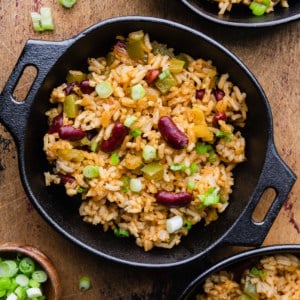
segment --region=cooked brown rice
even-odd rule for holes
[[[196,300],[214,300],[218,299],[227,300],[238,300],[242,299],[246,300],[257,299],[263,300],[267,299],[278,300],[296,300],[300,299],[300,263],[298,258],[291,254],[279,254],[277,255],[263,257],[260,261],[249,268],[245,269],[240,279],[233,279],[237,276],[231,271],[222,271],[209,277],[205,282],[203,287],[204,293],[196,296]]]
[[[103,82],[108,83],[112,90],[110,95],[105,98],[95,90],[84,94],[79,84],[74,84],[70,92],[76,96],[76,106],[78,110],[75,116],[69,117],[64,110],[65,100],[72,84],[64,83],[53,90],[49,101],[55,106],[46,113],[51,127],[58,116],[63,115],[63,124],[82,130],[87,135],[83,138],[75,141],[61,136],[58,129],[44,135],[44,150],[53,169],[49,172],[45,172],[46,185],[55,184],[64,184],[67,195],[72,196],[78,195],[83,199],[79,211],[85,222],[95,225],[102,224],[104,231],[111,229],[118,235],[132,235],[136,240],[136,244],[147,251],[155,247],[171,248],[179,243],[182,236],[187,235],[191,226],[203,220],[207,224],[217,219],[219,214],[226,210],[234,181],[231,170],[238,164],[245,160],[245,141],[237,127],[244,127],[247,111],[246,94],[230,81],[228,74],[219,75],[212,61],[192,58],[184,53],[175,57],[174,51],[159,43],[150,41],[149,36],[141,31],[132,33],[127,37],[118,37],[112,51],[106,57],[88,58],[88,85],[93,88]],[[173,149],[165,140],[158,129],[158,122],[162,116],[169,116],[180,130],[188,137],[188,144],[182,149]],[[127,125],[129,133],[125,137],[119,148],[109,152],[101,151],[101,144],[110,138],[116,123],[124,124],[128,118],[134,121]],[[157,196],[159,191],[190,193],[192,200],[187,205],[169,205],[158,203]],[[173,86],[168,86],[168,91],[161,91],[155,83],[164,77],[158,77],[151,83],[147,77],[152,70],[157,70],[173,79]],[[144,58],[133,58],[128,54],[127,47],[130,39],[139,39],[139,46]],[[182,223],[176,230],[168,230],[166,223],[174,216],[179,216]],[[152,164],[161,168],[160,177],[149,175],[143,168]],[[88,178],[84,175],[85,166],[95,166],[100,173]],[[132,87],[138,85],[142,96],[134,100],[131,95]],[[170,72],[170,64],[184,61],[184,67]],[[156,153],[149,159],[143,157],[147,145]],[[87,139],[88,133],[94,134]],[[97,148],[90,148],[96,144]]]
[[[218,2],[219,11],[219,15],[223,15],[226,11],[230,12],[233,6],[239,4],[245,5],[248,6],[254,1],[250,0],[214,0],[212,1]],[[288,2],[287,0],[270,0],[270,4],[266,10],[266,13],[269,13],[274,11],[276,5],[280,5],[281,7],[285,7],[285,8],[289,7]],[[259,3],[263,3],[263,0],[255,0],[255,2]]]

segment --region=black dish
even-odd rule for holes
[[[261,87],[255,78],[242,62],[221,45],[203,34],[185,26],[169,21],[145,17],[122,17],[103,21],[91,27],[72,39],[60,42],[28,41],[13,71],[0,96],[0,120],[9,130],[15,139],[18,151],[20,173],[24,188],[32,202],[41,215],[57,230],[70,240],[93,253],[113,261],[135,266],[159,268],[178,266],[202,258],[216,246],[222,243],[257,246],[261,244],[270,228],[295,180],[295,176],[280,158],[274,146],[272,116],[268,101]],[[248,94],[249,115],[243,134],[246,138],[248,160],[235,170],[236,182],[229,206],[216,222],[205,227],[200,224],[191,230],[190,234],[184,238],[180,245],[170,250],[158,249],[147,252],[135,245],[133,240],[116,238],[111,232],[104,233],[101,228],[83,222],[78,212],[79,202],[66,196],[62,189],[45,187],[43,172],[49,167],[42,149],[42,138],[47,129],[45,113],[50,107],[48,100],[52,89],[63,82],[69,69],[84,69],[87,58],[107,53],[114,41],[116,35],[129,33],[141,29],[150,34],[151,38],[165,43],[177,50],[188,53],[195,57],[211,59],[218,68],[220,73],[230,71],[232,81]],[[14,100],[12,94],[23,69],[28,65],[34,65],[38,70],[38,74],[25,101],[21,103]],[[251,216],[264,190],[269,187],[276,189],[276,196],[263,222],[253,223]]]
[[[219,262],[205,271],[190,283],[184,290],[178,300],[186,300],[195,299],[195,297],[198,293],[202,292],[202,287],[204,283],[205,279],[213,274],[225,269],[240,269],[240,266],[247,265],[247,266],[253,262],[258,260],[264,256],[268,255],[272,255],[281,254],[287,253],[295,255],[299,257],[300,253],[300,245],[273,245],[243,252],[239,253]]]
[[[283,8],[278,5],[275,8],[274,12],[260,16],[254,16],[248,7],[241,5],[233,5],[231,12],[227,12],[223,15],[218,15],[218,4],[213,2],[209,0],[181,0],[183,4],[192,10],[200,16],[218,24],[236,27],[245,27],[252,28],[265,27],[269,27],[289,22],[296,20],[300,18],[300,1],[294,0],[289,0],[289,8]]]

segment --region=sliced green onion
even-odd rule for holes
[[[232,132],[228,131],[217,131],[215,134],[216,137],[226,139],[224,140],[229,141],[231,140],[230,137],[232,134]]]
[[[41,7],[40,11],[41,19],[41,25],[43,30],[53,30],[54,28],[54,24],[53,22],[51,8],[49,7]]]
[[[142,131],[138,128],[134,128],[136,129],[133,129],[130,133],[131,136],[135,138],[141,135],[142,133]]]
[[[170,165],[170,170],[175,171],[180,171],[184,172],[187,168],[185,165],[181,164],[172,164],[174,165]]]
[[[29,286],[33,288],[38,288],[42,285],[40,283],[36,281],[31,278],[29,281]]]
[[[253,14],[257,16],[261,16],[266,12],[267,8],[267,6],[263,4],[255,2],[254,0],[250,5],[249,7],[252,11]]]
[[[166,228],[169,233],[173,233],[181,228],[182,228],[183,224],[183,219],[182,217],[177,215],[178,216],[175,216],[166,220]]]
[[[3,290],[8,290],[11,286],[11,279],[7,277],[1,277],[0,280],[0,291]]]
[[[59,2],[63,7],[68,8],[72,8],[77,1],[78,0],[59,0]]]
[[[22,273],[27,275],[33,273],[35,270],[35,265],[34,261],[30,258],[28,257],[26,257],[22,259],[19,264],[19,268]]]
[[[202,206],[206,207],[209,206],[216,204],[220,202],[220,196],[216,193],[218,193],[218,189],[216,188],[209,188],[205,193],[205,194],[198,196],[198,197],[201,202]]]
[[[24,274],[20,274],[16,276],[15,279],[17,284],[23,287],[26,286],[28,286],[29,282],[29,278],[25,275]]]
[[[11,260],[5,260],[0,263],[0,277],[13,277],[18,271],[18,267],[15,261]]]
[[[195,186],[195,185],[194,181],[189,181],[187,185],[187,189],[189,190],[193,190]]]
[[[26,290],[27,297],[31,299],[36,298],[42,296],[42,292],[40,288],[38,287],[33,287]]]
[[[97,166],[91,165],[87,165],[89,166],[85,166],[83,170],[83,174],[85,178],[90,179],[96,178],[99,177],[99,167]]]
[[[124,127],[125,126],[129,128],[133,125],[133,124],[138,118],[135,116],[129,116],[125,119],[124,123]]]
[[[31,14],[32,24],[35,31],[39,32],[43,31],[43,29],[41,23],[41,15],[39,13],[35,12],[31,12]]]
[[[265,279],[267,274],[265,270],[260,270],[255,267],[252,267],[250,271],[250,275],[251,274],[255,276],[260,277],[262,280]]]
[[[190,175],[192,175],[198,172],[199,170],[199,166],[194,162],[192,162],[189,168],[190,172]]]
[[[131,178],[130,180],[129,187],[130,185],[130,190],[134,192],[139,193],[142,189],[142,183],[140,178]]]
[[[130,91],[131,95],[131,97],[133,100],[137,100],[141,99],[146,96],[146,92],[145,90],[141,84],[137,84],[137,85],[131,87]]]
[[[79,194],[83,194],[87,193],[88,189],[87,188],[79,187],[78,186],[77,193]]]
[[[111,165],[115,166],[119,164],[120,160],[118,154],[116,153],[112,153],[112,155],[110,157],[110,161]]]
[[[85,291],[89,289],[90,289],[91,285],[91,281],[89,277],[85,276],[81,278],[79,282],[79,288],[81,291]]]
[[[155,148],[153,146],[147,145],[143,148],[143,151],[142,155],[145,161],[149,161],[153,159],[156,159],[157,155],[156,152],[157,152]]]
[[[130,234],[128,230],[121,228],[115,228],[114,231],[114,235],[118,237],[130,237]]]
[[[7,300],[18,300],[18,298],[16,294],[14,293],[10,293],[6,299]]]
[[[184,219],[184,225],[183,225],[185,229],[190,230],[192,228],[192,224],[190,220],[188,219]]]
[[[45,271],[41,270],[38,270],[32,273],[32,279],[36,281],[37,282],[42,283],[47,281],[48,277],[47,273]]]
[[[18,300],[25,300],[26,298],[26,288],[21,286],[18,286],[15,290],[14,292],[18,298]]]
[[[101,82],[97,84],[95,88],[96,91],[99,96],[99,97],[104,98],[108,98],[113,92],[113,90],[109,82]]]
[[[206,154],[208,151],[209,150],[208,145],[207,145],[203,143],[198,142],[197,141],[196,146],[195,148],[197,153],[202,154]]]

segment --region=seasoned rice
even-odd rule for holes
[[[82,203],[79,212],[85,222],[103,226],[104,231],[113,230],[117,235],[134,237],[137,245],[147,251],[155,247],[171,248],[180,243],[182,236],[187,235],[192,226],[202,221],[207,225],[218,218],[228,205],[234,182],[232,171],[237,164],[245,161],[245,141],[239,129],[245,125],[247,111],[246,94],[229,80],[229,74],[219,74],[212,61],[199,58],[194,59],[184,53],[175,57],[174,51],[159,43],[150,41],[149,35],[141,32],[130,33],[129,37],[117,37],[117,41],[108,56],[88,59],[88,71],[86,75],[77,70],[78,75],[86,76],[91,90],[85,94],[81,84],[64,83],[53,89],[50,99],[53,106],[47,113],[50,129],[44,136],[44,150],[51,167],[51,171],[45,172],[45,185],[64,184],[67,195],[82,197]],[[158,128],[158,123],[163,116],[168,116],[188,139],[188,143],[181,149],[175,149],[167,143]],[[120,146],[112,151],[102,151],[101,147],[113,134],[115,123],[127,125],[129,134],[125,136]],[[180,205],[171,205],[159,202],[157,194],[162,191],[177,193],[188,193],[191,202]],[[63,127],[68,125],[83,132],[85,136],[74,141],[62,136],[59,129],[53,131],[54,121],[62,115]],[[128,54],[127,47],[131,38],[138,36],[143,58],[133,58]],[[70,93],[76,100],[76,114],[69,117],[65,102]],[[176,83],[163,92],[156,83],[163,78],[161,74],[168,76]],[[167,224],[173,216],[180,216],[182,225],[174,231],[167,228]],[[104,81],[111,87],[111,94],[106,97],[98,94],[97,87]],[[147,174],[144,167],[150,165],[162,168],[155,176]],[[184,66],[170,73],[169,69],[174,60],[184,62]],[[87,177],[84,173],[87,166],[97,167],[96,176]],[[137,85],[144,94],[135,100],[130,91]],[[154,70],[159,70],[160,75],[152,83],[147,76]],[[154,150],[154,156],[149,159],[144,157],[146,147]],[[128,116],[133,122],[128,123]]]
[[[250,0],[212,0],[218,3],[219,13],[219,15],[222,15],[226,13],[226,11],[230,12],[234,6],[238,4],[243,5],[250,6],[250,4],[254,1]],[[289,7],[288,2],[287,0],[270,0],[269,6],[266,9],[265,13],[272,13],[277,5],[282,7],[287,8]],[[264,0],[255,0],[256,3],[263,4],[265,3]]]
[[[300,263],[299,258],[291,254],[280,254],[272,256],[265,256],[256,263],[251,266],[251,268],[246,268],[241,276],[237,279],[237,274],[234,274],[234,271],[222,271],[207,278],[203,286],[204,293],[196,295],[196,300],[214,300],[218,299],[227,300],[254,299],[267,300],[265,299],[280,300],[296,300],[300,299]]]

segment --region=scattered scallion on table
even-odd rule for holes
[[[35,31],[40,32],[48,30],[54,30],[54,26],[51,9],[50,7],[41,7],[40,12],[41,13],[35,12],[31,12],[31,16],[33,27]]]
[[[86,291],[86,290],[90,289],[91,285],[91,281],[89,277],[85,276],[81,278],[80,277],[79,285],[79,289],[82,291]]]
[[[63,7],[68,8],[72,8],[74,6],[77,1],[78,0],[58,0],[58,1]]]

